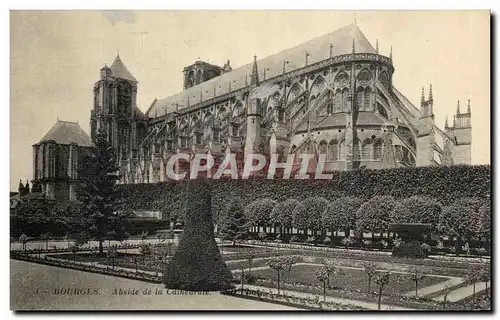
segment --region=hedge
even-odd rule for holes
[[[214,219],[231,197],[241,197],[247,203],[263,198],[270,198],[279,202],[292,198],[301,201],[311,197],[322,197],[330,201],[336,198],[346,196],[356,197],[366,200],[376,196],[391,196],[397,199],[407,198],[417,195],[432,197],[443,205],[448,205],[457,199],[465,197],[472,197],[489,198],[491,193],[491,167],[487,165],[474,166],[464,165],[448,166],[401,168],[377,170],[358,170],[333,172],[332,180],[271,180],[256,177],[245,180],[228,179],[208,180],[211,185],[213,214]],[[185,210],[185,192],[186,181],[170,181],[151,184],[129,184],[120,186],[126,205],[134,209],[155,209],[164,211],[165,217],[182,217]]]

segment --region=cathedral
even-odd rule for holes
[[[290,154],[310,154],[327,156],[323,171],[465,164],[471,163],[471,108],[469,100],[463,113],[459,104],[450,127],[447,119],[443,130],[436,125],[433,112],[434,104],[432,86],[422,92],[419,108],[411,102],[393,85],[392,47],[388,56],[379,53],[378,40],[374,48],[355,23],[260,60],[256,57],[248,64],[232,69],[229,59],[222,67],[198,60],[184,69],[183,90],[177,94],[153,101],[145,113],[138,108],[136,101],[138,82],[118,56],[110,67],[106,65],[100,70],[100,77],[93,87],[94,105],[90,117],[91,137],[101,129],[106,131],[109,141],[118,152],[122,178],[121,183],[151,183],[168,180],[165,167],[169,158],[176,153],[209,153],[217,160],[229,153],[273,153],[285,157]]]

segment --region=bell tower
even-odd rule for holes
[[[136,148],[136,143],[137,127],[135,122],[136,118],[136,109],[137,81],[128,70],[123,63],[118,53],[111,67],[105,65],[100,71],[100,78],[94,85],[94,105],[91,114],[90,126],[91,128],[91,137],[94,138],[98,131],[102,129],[106,132],[108,140],[115,149],[120,159],[126,159],[131,150]]]

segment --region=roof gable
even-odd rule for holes
[[[92,144],[91,138],[88,135],[79,125],[78,123],[74,122],[64,121],[58,120],[56,123],[39,142],[55,141],[58,144],[70,144],[74,143],[80,146],[91,146]]]
[[[304,67],[306,54],[308,54],[308,64],[312,64],[330,58],[330,45],[333,45],[331,52],[332,56],[335,56],[352,53],[354,44],[356,53],[377,53],[361,31],[354,23],[338,30],[321,36],[294,47],[269,56],[256,61],[260,69],[266,69],[266,78],[271,78],[283,74],[283,64],[286,60],[286,72],[288,72]],[[254,62],[252,62],[200,84],[192,87],[172,96],[155,101],[146,114],[150,117],[157,116],[162,116],[166,113],[174,112],[176,108],[174,104],[179,104],[181,109],[194,104],[204,101],[229,92],[243,88],[250,83]]]

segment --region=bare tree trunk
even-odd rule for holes
[[[475,295],[476,291],[475,281],[473,284],[473,296],[472,294],[473,301],[473,305],[477,304],[476,303]]]
[[[418,281],[415,281],[415,297],[418,298]]]
[[[378,310],[381,310],[381,299],[383,287],[384,286],[380,286],[379,290],[378,303]]]
[[[368,282],[368,289],[367,293],[370,294],[371,282],[371,277],[369,277]]]
[[[326,282],[323,282],[323,299],[324,297],[323,301],[326,302]]]
[[[103,240],[99,240],[99,253],[102,257],[103,253]]]
[[[278,287],[278,296],[280,293],[280,272],[278,269],[278,276],[277,281],[278,279],[277,283],[278,281],[277,289]]]

